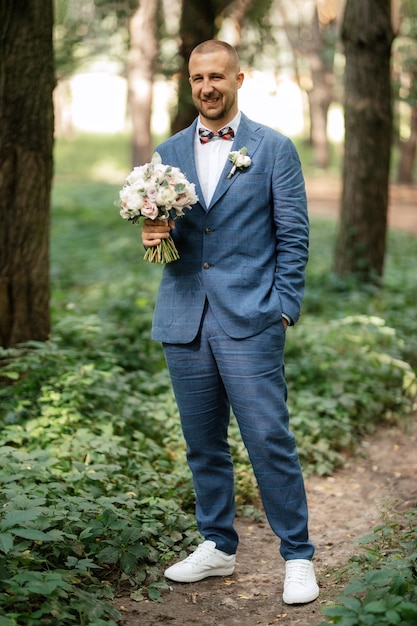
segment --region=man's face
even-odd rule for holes
[[[231,121],[238,111],[238,104],[237,91],[242,85],[244,76],[232,63],[226,51],[220,50],[219,51],[203,54],[195,54],[191,56],[189,64],[190,83],[193,101],[200,115],[202,122],[210,129],[215,131]]]

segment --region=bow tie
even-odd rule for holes
[[[213,132],[202,128],[199,128],[200,143],[205,144],[215,138],[220,138],[224,140],[229,140],[234,138],[234,130],[230,126],[226,126],[217,132]]]

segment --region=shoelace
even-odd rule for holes
[[[310,571],[310,567],[308,563],[288,563],[286,570],[286,582],[293,582],[301,584],[306,584]]]
[[[209,557],[213,555],[212,549],[207,546],[205,546],[203,541],[203,543],[199,545],[193,553],[192,553],[185,559],[188,563],[197,564]]]

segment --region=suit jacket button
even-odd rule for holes
[[[206,262],[203,264],[203,268],[205,269],[209,269],[210,265],[208,262]]]

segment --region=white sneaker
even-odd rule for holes
[[[313,565],[311,561],[302,559],[296,559],[286,561],[286,574],[284,584],[283,601],[287,604],[295,604],[308,603],[313,601],[319,596],[319,588],[317,584]]]
[[[215,541],[206,540],[198,546],[194,552],[182,561],[169,567],[164,573],[166,577],[176,582],[196,582],[211,576],[227,576],[233,573],[235,566],[235,555],[229,555],[217,549]]]

